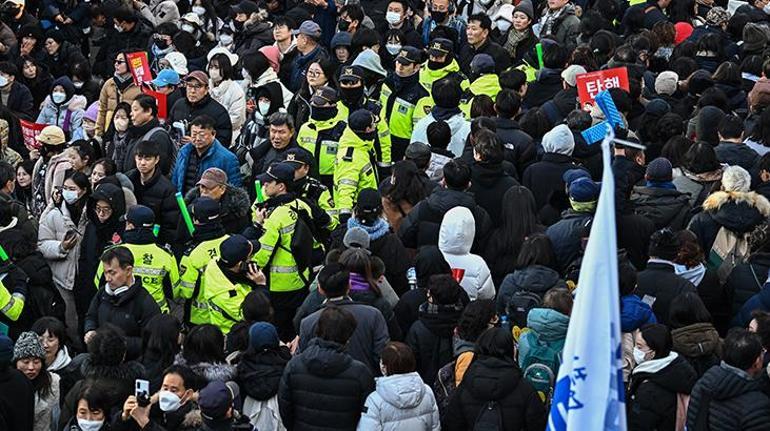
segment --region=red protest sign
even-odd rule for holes
[[[35,123],[24,120],[20,120],[21,129],[24,142],[25,146],[29,149],[36,149],[40,147],[40,143],[35,139],[47,125],[43,124]]]
[[[147,85],[142,85],[142,92],[155,98],[157,102],[158,112],[158,118],[162,121],[166,119],[168,114],[167,99],[167,95],[153,90]]]
[[[576,85],[581,106],[593,101],[594,97],[600,92],[612,88],[620,88],[629,91],[629,86],[628,75],[626,67],[615,68],[582,74],[576,76]]]
[[[145,82],[153,80],[150,69],[148,58],[146,52],[135,52],[133,53],[127,53],[126,58],[127,64],[134,80],[134,84],[138,86]]]

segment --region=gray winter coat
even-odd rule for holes
[[[401,431],[440,430],[439,412],[432,390],[422,380],[417,372],[398,374],[376,379],[376,390],[369,395],[366,401],[364,411],[358,424],[358,431]]]

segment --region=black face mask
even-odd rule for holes
[[[340,18],[338,25],[339,30],[345,32],[347,32],[349,28],[350,24],[351,23],[345,20],[341,19]]]
[[[369,132],[360,132],[356,131],[354,132],[357,136],[366,141],[373,141],[376,137],[377,134],[376,129],[375,131]]]
[[[170,44],[166,40],[162,39],[155,39],[154,42],[158,49],[163,50],[167,49],[168,48]]]
[[[313,120],[318,121],[326,121],[331,119],[335,117],[338,112],[337,108],[333,106],[329,107],[321,107],[311,106],[311,113],[310,115]]]
[[[244,24],[244,22],[236,21],[238,20],[233,20],[233,23],[236,31],[238,32],[242,31]]]
[[[431,17],[434,21],[438,23],[442,23],[446,18],[449,12],[445,11],[441,11],[431,10],[430,13]]]
[[[446,61],[440,62],[429,60],[428,63],[428,68],[431,70],[438,70],[446,66],[449,63]]]
[[[340,88],[339,91],[340,95],[340,99],[346,106],[351,107],[357,107],[361,101],[363,97],[364,91],[364,85],[359,86],[354,88]]]

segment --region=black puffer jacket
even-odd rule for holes
[[[317,431],[328,430],[355,430],[368,394],[374,390],[373,376],[366,365],[353,359],[344,352],[344,347],[338,343],[314,338],[304,352],[290,360],[282,376],[278,393],[279,409],[284,426],[289,430]]]
[[[462,206],[470,209],[473,214],[476,223],[474,242],[471,252],[478,253],[482,251],[488,236],[492,229],[492,223],[488,213],[481,206],[477,205],[471,193],[443,188],[437,188],[426,199],[418,203],[401,223],[398,234],[406,248],[418,248],[425,245],[438,245],[439,230],[444,214],[449,210],[457,206]]]
[[[767,278],[768,271],[770,271],[770,253],[759,252],[750,256],[747,261],[736,266],[732,271],[726,281],[725,286],[726,293],[732,296],[732,315],[736,314],[748,299],[761,290]]]
[[[471,429],[482,408],[491,400],[499,403],[502,416],[503,429],[508,431],[531,430],[545,430],[547,416],[544,406],[538,395],[528,382],[524,380],[520,369],[513,359],[503,359],[492,357],[482,356],[475,359],[466,372],[460,385],[451,397],[445,416],[442,421],[447,431]]]
[[[410,346],[414,353],[417,365],[417,370],[425,383],[432,386],[438,371],[442,367],[453,360],[453,339],[454,331],[463,309],[462,304],[445,305],[426,303],[420,305],[419,318],[410,328],[406,338],[406,343]]]
[[[566,203],[568,198],[564,191],[565,187],[564,182],[562,178],[564,173],[568,170],[581,168],[576,165],[571,157],[563,154],[551,153],[545,153],[540,161],[532,164],[524,171],[522,178],[522,184],[530,190],[535,198],[537,208],[539,212],[548,204],[552,202],[552,195],[560,196],[561,204],[553,205],[558,208],[565,208],[569,206]],[[551,224],[556,220],[543,220],[543,214],[539,214],[540,220],[545,224]]]
[[[261,351],[247,350],[241,355],[237,368],[237,376],[236,380],[242,393],[258,401],[267,400],[277,394],[281,377],[286,366],[291,358],[291,354],[287,347],[282,346],[277,349],[266,349]]]
[[[567,288],[566,284],[561,278],[559,273],[551,268],[540,265],[533,265],[515,271],[504,278],[497,295],[496,302],[497,314],[502,315],[506,313],[506,308],[515,293],[524,290],[532,292],[542,296],[550,289],[558,287]]]
[[[689,394],[697,379],[696,372],[685,359],[672,352],[675,358],[661,369],[656,369],[659,363],[671,357],[649,361],[641,364],[632,373],[628,391],[628,427],[629,431],[671,430],[675,429],[677,408],[677,394]]]
[[[126,357],[130,359],[138,358],[141,352],[142,339],[141,334],[143,326],[154,316],[161,313],[159,307],[153,298],[141,284],[141,278],[136,277],[134,283],[129,290],[118,295],[111,295],[106,292],[106,287],[102,286],[94,297],[87,313],[84,328],[85,332],[98,329],[106,324],[112,324],[121,329],[126,337],[127,345]]]
[[[474,162],[471,166],[471,186],[469,190],[472,193],[477,204],[486,210],[494,226],[499,226],[502,208],[502,197],[508,189],[519,184],[517,180],[504,171],[502,163],[488,162]]]
[[[660,262],[650,261],[646,269],[638,274],[636,294],[644,300],[647,297],[654,301],[652,307],[658,322],[668,324],[670,305],[672,300],[681,293],[688,292],[697,293],[694,285],[690,282],[674,273],[674,265]]]
[[[696,323],[687,326],[671,330],[673,342],[673,346],[672,350],[677,352],[685,359],[686,359],[695,370],[699,378],[713,366],[719,364],[722,353],[722,341],[712,323]]]
[[[770,216],[770,203],[765,197],[753,192],[730,192],[718,191],[710,195],[703,203],[703,211],[695,216],[688,227],[698,238],[702,249],[708,253],[712,247],[720,228],[723,227],[739,236],[752,231]]]
[[[213,99],[210,95],[206,95],[203,99],[193,105],[185,98],[178,100],[170,109],[168,123],[172,123],[178,121],[185,121],[189,123],[199,116],[206,115],[210,117],[214,120],[216,132],[216,138],[224,147],[228,148],[231,146],[232,132],[232,124],[228,112],[220,103]]]
[[[156,223],[160,224],[160,230],[158,238],[161,244],[172,243],[177,237],[178,220],[180,219],[179,208],[175,199],[176,189],[169,179],[161,174],[160,170],[156,169],[154,175],[144,185],[141,180],[141,174],[136,170],[132,170],[126,174],[133,184],[135,196],[139,205],[143,205],[149,207],[154,213]]]
[[[686,227],[689,220],[690,207],[689,196],[675,189],[668,189],[656,187],[638,186],[633,189],[631,198],[632,205],[636,214],[646,217],[654,223],[656,230],[668,227],[675,231],[681,230]]]
[[[692,391],[687,414],[687,429],[696,430],[695,424],[701,410],[708,404],[708,422],[708,429],[712,431],[732,431],[736,430],[747,431],[767,430],[770,425],[770,400],[762,391],[760,380],[751,377],[744,371],[723,363],[719,366],[713,367],[697,382]]]

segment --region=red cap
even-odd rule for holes
[[[690,37],[693,32],[693,28],[691,24],[684,22],[679,22],[675,24],[675,45],[679,44],[685,40]]]

